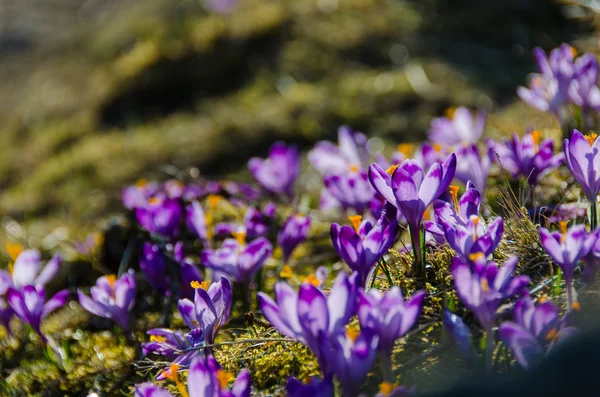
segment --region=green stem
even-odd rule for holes
[[[383,257],[381,259],[383,269],[386,276],[387,277],[390,288],[394,285],[387,263]]]
[[[596,229],[598,225],[597,212],[597,208],[596,201],[594,200],[590,200],[590,209],[591,217],[590,221],[591,231],[595,230]]]
[[[573,306],[574,302],[573,285],[573,281],[572,279],[570,280],[566,280],[567,300],[567,310],[570,310]]]
[[[491,375],[492,369],[492,363],[493,353],[495,345],[495,341],[493,331],[490,327],[490,329],[486,330],[486,349],[485,356],[486,366],[486,370],[488,375]]]
[[[410,228],[411,239],[412,243],[413,252],[415,259],[415,269],[414,269],[416,277],[420,278],[425,276],[425,269],[423,261],[421,256],[422,254],[420,240],[420,235],[419,231],[416,231]]]
[[[374,271],[371,282],[370,287],[370,289],[373,289],[375,284],[376,279],[379,269],[381,266],[381,260],[377,265]]]

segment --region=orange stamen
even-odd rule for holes
[[[351,172],[358,172],[360,168],[359,167],[359,166],[352,164],[349,168]]]
[[[148,181],[145,179],[141,178],[136,181],[135,186],[138,188],[142,188],[148,185]]]
[[[356,341],[356,340],[360,334],[360,328],[354,327],[349,325],[346,329],[346,334],[349,339],[353,342]]]
[[[178,374],[178,372],[179,366],[176,364],[172,364],[169,368],[169,370],[166,370],[163,374],[165,377],[175,382],[176,386],[177,386],[182,397],[189,397],[189,396],[184,384],[180,381]]]
[[[487,279],[484,278],[480,280],[481,290],[485,293],[489,292],[489,283]]]
[[[412,154],[414,146],[414,144],[410,143],[402,143],[397,146],[397,151],[401,153],[406,157],[410,157],[411,153]]]
[[[442,149],[442,145],[437,143],[432,145],[433,149],[437,152],[440,152]]]
[[[320,281],[317,279],[315,275],[311,273],[305,278],[303,282],[306,283],[312,284],[313,286],[317,287],[320,285]]]
[[[241,245],[245,244],[246,236],[247,235],[245,231],[240,231],[238,232],[234,231],[233,233],[232,231],[232,235],[240,245]]]
[[[457,212],[459,211],[458,194],[459,187],[455,185],[450,185],[449,187],[450,193],[452,197],[455,207],[455,208]]]
[[[150,341],[155,342],[162,343],[166,341],[166,338],[163,336],[155,335],[151,335],[150,337]]]
[[[560,221],[559,224],[561,231],[561,235],[560,242],[563,243],[566,237],[567,231],[567,221]]]
[[[110,274],[105,276],[107,281],[111,287],[113,290],[114,288],[114,286],[117,279],[116,275],[112,274]]]
[[[557,329],[553,329],[549,331],[546,337],[546,339],[551,341],[556,339],[558,333]]]
[[[448,107],[444,112],[444,116],[451,120],[453,119],[456,111],[456,107],[452,106],[453,107]]]
[[[225,371],[221,369],[220,368],[217,372],[217,377],[221,390],[225,390],[226,389],[229,382],[230,381],[234,378],[234,374],[231,372]]]
[[[577,51],[574,47],[570,46],[569,46],[573,57],[576,57],[577,55]]]
[[[583,136],[585,137],[585,138],[588,142],[590,146],[592,146],[597,138],[599,136],[595,133],[591,133],[588,135]]]
[[[197,282],[199,281],[192,281],[190,284],[191,287],[195,289],[200,289],[207,290],[211,282],[209,281]]]
[[[573,310],[578,311],[581,309],[581,306],[579,302],[574,302],[571,307]]]
[[[222,199],[222,197],[218,195],[214,194],[210,194],[207,199],[209,205],[209,209],[214,210]]]
[[[288,265],[284,265],[280,273],[280,277],[283,278],[289,278],[293,277],[294,274],[291,267]]]
[[[541,304],[547,301],[548,299],[546,295],[544,295],[540,297],[537,302],[539,304]]]
[[[384,395],[382,396],[389,396],[397,386],[397,384],[393,384],[389,382],[386,381],[379,384],[379,393]]]
[[[153,205],[159,204],[161,200],[160,199],[156,197],[153,197],[148,200],[148,204]]]
[[[391,165],[386,171],[387,174],[391,176],[392,176],[394,172],[398,167],[397,163],[396,165]]]
[[[480,252],[476,253],[472,253],[469,255],[469,259],[473,262],[477,262],[485,257],[484,253]]]
[[[6,246],[6,250],[13,262],[16,261],[17,257],[22,253],[24,249],[22,245],[20,244],[7,243]]]
[[[349,216],[348,218],[353,226],[357,234],[362,220],[362,216],[360,215],[352,215],[354,216]]]
[[[541,140],[542,134],[543,133],[539,130],[535,130],[531,132],[531,136],[533,141],[534,147],[536,152],[538,152],[539,148],[539,144]]]

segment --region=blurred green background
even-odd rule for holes
[[[514,91],[536,69],[530,52],[536,45],[548,50],[566,41],[583,50],[598,52],[595,9],[570,2],[507,0],[498,2],[475,0],[240,0],[230,15],[211,13],[200,0],[0,0],[0,148],[0,210],[5,237],[49,249],[70,239],[80,239],[120,210],[119,193],[122,186],[142,177],[164,179],[175,176],[198,175],[219,178],[233,174],[241,179],[249,156],[265,154],[272,140],[283,139],[306,148],[318,139],[335,139],[337,126],[343,124],[396,143],[423,139],[431,119],[453,104],[482,107],[491,112],[487,133],[490,137],[522,130],[528,126],[555,128],[553,119],[518,102]]]

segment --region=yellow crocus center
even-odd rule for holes
[[[349,325],[348,325],[346,329],[346,335],[352,342],[356,341],[356,340],[360,334],[360,328]]]
[[[353,226],[353,227],[357,234],[362,220],[362,216],[360,215],[352,215],[354,216],[349,216],[348,218]]]
[[[320,285],[320,281],[317,279],[315,275],[311,273],[304,279],[304,283],[308,283],[313,285],[313,286],[317,287]]]
[[[6,250],[13,262],[16,261],[17,257],[22,253],[24,249],[22,245],[18,244],[17,244],[10,243],[6,244]]]
[[[432,207],[429,207],[424,213],[423,219],[426,221],[429,221],[431,219],[430,212],[430,208]]]
[[[537,302],[539,304],[541,304],[547,301],[548,299],[546,295],[544,295],[540,297]]]
[[[379,393],[384,395],[385,396],[389,396],[397,386],[397,384],[393,384],[389,382],[386,381],[379,384]]]
[[[293,277],[294,274],[291,267],[288,265],[284,265],[280,273],[280,277],[283,278],[289,278]]]
[[[190,284],[192,288],[196,289],[200,289],[207,290],[211,282],[209,281],[205,281],[201,282],[197,281],[192,281]]]
[[[386,173],[391,176],[392,176],[394,172],[398,167],[397,163],[396,165],[391,165],[391,166],[387,168]]]
[[[142,188],[148,185],[148,181],[146,179],[142,178],[136,181],[135,186],[138,188]]]
[[[152,205],[156,205],[160,203],[160,199],[156,197],[153,197],[148,200],[148,204]]]
[[[487,279],[483,278],[480,282],[481,288],[481,290],[485,293],[489,292],[489,283]]]
[[[226,389],[229,382],[234,378],[234,374],[231,372],[225,371],[221,369],[219,369],[216,374],[221,390],[225,390]]]
[[[558,334],[558,333],[557,329],[551,329],[548,333],[546,337],[546,339],[551,341],[556,339]]]
[[[469,255],[469,259],[473,262],[476,262],[483,259],[485,257],[484,253],[480,252],[476,252],[478,253],[472,253]]]
[[[458,193],[459,187],[455,185],[450,185],[449,188],[451,196],[452,196],[453,202],[455,206],[456,211],[458,212],[459,208],[458,197]]]
[[[408,143],[402,143],[397,146],[397,151],[401,153],[406,157],[410,157],[411,153],[412,154],[414,146],[414,144]]]
[[[578,311],[581,309],[581,306],[579,302],[574,302],[571,307],[573,310]]]
[[[116,275],[112,274],[110,274],[105,276],[107,281],[112,289],[114,289],[115,283],[117,279]]]
[[[166,338],[163,336],[155,335],[151,335],[150,337],[150,341],[153,342],[162,343],[166,341]]]
[[[477,229],[480,219],[478,216],[473,216],[472,219],[473,224],[472,239],[475,240],[476,240],[477,236]]]
[[[209,209],[214,210],[222,199],[223,198],[219,195],[214,194],[210,194],[207,199],[209,205]]]
[[[590,134],[585,136],[585,138],[588,142],[590,146],[592,146],[597,138],[599,136],[595,133],[590,133]]]
[[[442,145],[437,143],[432,145],[433,149],[437,152],[440,152],[442,149]]]
[[[232,235],[240,245],[242,245],[244,244],[246,239],[246,235],[247,235],[245,231],[238,231],[240,232],[235,231],[231,233],[233,234]]]
[[[360,168],[358,168],[360,167],[354,164],[351,164],[349,168],[351,172],[358,172]]]
[[[182,397],[189,397],[188,393],[185,386],[181,381],[179,378],[178,373],[179,366],[176,364],[172,364],[169,369],[170,369],[170,374],[169,371],[165,371],[164,375],[175,383]]]
[[[444,116],[451,120],[453,119],[456,111],[456,107],[452,106],[453,107],[448,107],[444,112]]]

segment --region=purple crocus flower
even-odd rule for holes
[[[140,179],[134,184],[123,189],[121,196],[124,207],[130,210],[145,206],[148,199],[149,199],[160,191],[160,185],[154,183],[150,183],[144,179]]]
[[[185,323],[192,329],[201,329],[204,336],[205,343],[209,345],[213,344],[218,331],[227,321],[230,315],[232,300],[232,291],[230,282],[227,278],[221,277],[220,281],[213,283],[207,288],[208,282],[199,283],[195,281],[191,281],[196,290],[193,302],[188,299],[183,299],[179,300],[178,307],[180,313]]]
[[[308,396],[317,397],[334,397],[334,387],[331,375],[326,377],[327,378],[321,379],[313,376],[306,384],[292,377],[289,378],[286,386],[287,396],[290,397],[304,397]]]
[[[310,227],[311,220],[310,217],[300,214],[294,214],[289,217],[284,224],[278,235],[277,242],[283,253],[283,264],[287,263],[291,255],[298,245],[304,241],[307,238]]]
[[[390,381],[392,376],[391,357],[394,344],[399,338],[403,337],[416,322],[421,312],[426,291],[418,291],[414,293],[410,300],[405,302],[400,287],[394,286],[385,293],[372,289],[368,293],[359,289],[357,314],[362,328],[371,330],[379,339],[378,349],[384,368],[385,380]]]
[[[367,137],[361,133],[356,133],[346,126],[341,126],[338,130],[338,146],[328,141],[323,141],[317,142],[315,146],[308,154],[308,159],[312,166],[322,175],[331,174],[342,174],[353,168],[360,169],[366,169],[369,159],[369,153],[367,147]]]
[[[434,118],[431,123],[431,127],[428,133],[429,140],[433,142],[447,145],[466,144],[476,144],[482,136],[485,127],[486,119],[486,113],[482,110],[478,110],[475,116],[472,116],[470,111],[465,107],[459,107],[449,111],[446,117]]]
[[[414,154],[414,160],[418,162],[423,169],[429,169],[433,164],[438,163],[443,163],[448,157],[451,153],[448,147],[440,144],[439,143],[431,144],[427,142],[423,142],[418,149]]]
[[[377,263],[389,249],[393,244],[397,236],[398,230],[398,225],[396,219],[396,208],[388,204],[387,210],[382,215],[375,225],[372,225],[370,221],[366,220],[361,222],[362,216],[355,216],[349,217],[353,224],[353,228],[346,225],[342,226],[334,222],[331,227],[331,237],[333,245],[336,251],[348,265],[352,270],[358,272],[358,280],[359,286],[365,286],[369,275]]]
[[[470,219],[475,219],[472,217],[479,217],[481,202],[481,193],[474,187],[472,183],[468,182],[464,193],[459,200],[458,195],[459,187],[454,185],[449,186],[450,195],[453,202],[452,204],[441,200],[434,202],[434,221],[424,221],[424,228],[427,232],[433,234],[438,242],[442,243],[446,242],[444,226],[442,224],[442,219],[447,223],[453,225],[459,225],[465,227]],[[478,228],[483,234],[483,224],[478,224]]]
[[[43,288],[46,284],[52,280],[59,270],[62,262],[60,255],[56,254],[42,268],[41,256],[40,252],[35,249],[21,251],[16,257],[10,273],[0,269],[0,277],[6,285],[12,284],[15,288],[19,289],[27,285],[34,285],[38,289]]]
[[[261,268],[272,253],[273,249],[271,244],[266,238],[262,237],[255,240],[246,245],[243,242],[245,236],[244,232],[236,235],[237,239],[226,239],[222,244],[221,248],[216,250],[208,249],[202,251],[201,256],[202,263],[219,274],[223,274],[230,278],[235,282],[247,284],[252,281],[257,271]]]
[[[531,106],[545,112],[549,112],[555,114],[560,120],[562,109],[568,102],[569,87],[571,84],[575,69],[573,62],[575,55],[575,50],[567,44],[562,44],[560,48],[554,49],[547,58],[542,48],[534,48],[534,56],[536,60],[540,74],[535,74],[531,80],[529,88],[521,87],[517,88],[517,93],[522,100]]]
[[[575,77],[571,80],[568,92],[568,96],[571,101],[585,110],[589,109],[600,110],[600,90],[597,86],[598,76],[598,62],[594,54],[587,53],[576,59],[574,63],[575,71]]]
[[[559,341],[577,332],[576,328],[568,326],[569,312],[561,320],[556,306],[550,301],[539,302],[536,306],[529,296],[525,296],[515,303],[514,316],[514,321],[507,321],[500,325],[498,332],[500,339],[508,346],[516,360],[523,368],[530,369],[543,358],[545,351]]]
[[[490,331],[494,324],[496,311],[501,301],[517,294],[531,282],[528,276],[512,276],[518,261],[517,256],[511,256],[500,269],[493,261],[483,265],[476,264],[471,265],[459,258],[454,258],[452,268],[456,291],[463,304],[473,312],[484,330]]]
[[[275,142],[270,149],[268,159],[263,159],[255,157],[251,159],[248,164],[249,169],[255,179],[267,190],[273,193],[286,195],[290,199],[294,196],[293,187],[300,170],[300,159],[297,149],[293,146],[287,146],[281,142]]]
[[[332,335],[321,332],[320,337],[322,346],[320,349],[326,354],[328,362],[332,371],[338,380],[343,391],[343,395],[351,397],[358,395],[359,389],[371,368],[376,357],[377,347],[379,338],[374,332],[369,329],[356,330],[352,328],[348,328],[347,332],[338,332]]]
[[[541,227],[538,229],[540,234],[541,245],[557,264],[562,269],[567,289],[567,296],[568,306],[572,307],[575,302],[575,298],[572,284],[575,269],[578,262],[584,258],[592,249],[598,239],[598,234],[597,230],[587,233],[584,225],[575,225],[568,229],[565,221],[561,222],[562,232],[553,232]]]
[[[161,251],[159,245],[144,242],[140,259],[140,268],[151,287],[164,294],[169,288],[169,278],[166,273],[166,262],[164,254]]]
[[[384,171],[376,164],[372,164],[369,169],[369,178],[373,186],[386,200],[399,209],[406,219],[410,230],[413,248],[417,265],[416,272],[421,275],[425,274],[424,260],[421,256],[420,236],[423,217],[427,207],[443,193],[447,190],[455,174],[456,168],[456,154],[451,154],[442,164],[438,163],[433,164],[426,174],[416,160],[407,160],[391,171],[391,175]]]
[[[89,312],[98,316],[108,318],[115,322],[122,329],[127,330],[129,325],[129,314],[135,303],[136,286],[134,272],[131,270],[122,275],[119,279],[114,275],[103,276],[98,279],[95,286],[90,288],[91,298],[86,295],[82,290],[78,289],[79,302],[83,308]]]
[[[561,153],[554,155],[554,144],[551,138],[541,140],[541,131],[533,131],[525,134],[522,141],[515,132],[511,140],[504,140],[502,144],[488,139],[488,145],[494,152],[500,165],[515,177],[522,176],[530,186],[537,186],[542,177],[562,164],[564,157]]]
[[[220,223],[216,224],[214,229],[216,235],[230,235],[236,233],[245,233],[247,239],[251,240],[256,238],[265,236],[268,234],[273,218],[274,214],[270,214],[269,212],[262,212],[258,209],[250,205],[247,209],[244,215],[243,224],[227,223]],[[270,205],[265,210],[270,210]]]
[[[46,303],[44,288],[37,288],[32,285],[27,285],[18,290],[10,286],[7,292],[7,300],[15,314],[23,321],[29,324],[33,329],[42,339],[45,343],[47,340],[40,330],[42,320],[53,311],[65,305],[68,295],[68,290],[63,290],[57,293],[50,299]]]
[[[142,343],[142,351],[144,355],[152,354],[161,356],[182,368],[187,368],[193,359],[204,354],[202,348],[204,344],[204,337],[200,329],[193,329],[189,332],[184,334],[180,331],[175,331],[168,329],[152,329],[146,332],[150,337],[150,341],[146,343]],[[156,379],[161,380],[166,378],[164,371],[161,371]]]
[[[170,199],[163,195],[155,195],[147,201],[145,205],[135,209],[136,218],[141,226],[149,232],[168,237],[173,237],[179,235],[179,228],[182,212],[179,201],[175,199]]]
[[[573,177],[577,181],[584,191],[589,201],[595,203],[598,194],[600,190],[600,140],[598,140],[596,134],[591,134],[587,136],[582,135],[578,130],[573,130],[571,138],[564,141],[564,151],[566,164]]]
[[[310,348],[318,359],[324,373],[328,373],[327,357],[322,349],[321,333],[328,335],[333,335],[344,331],[344,327],[355,312],[357,274],[348,277],[344,272],[340,272],[333,284],[330,294],[326,296],[324,292],[309,282],[304,282],[301,286],[299,291],[295,292],[287,283],[280,281],[275,284],[274,290],[277,303],[262,291],[257,294],[264,317],[283,335],[299,340]]]
[[[205,213],[201,203],[195,200],[186,207],[186,225],[189,231],[193,233],[196,237],[200,239],[204,246],[208,246],[209,234],[207,221]]]
[[[168,372],[168,377],[175,382],[182,396],[195,397],[250,397],[251,393],[251,384],[250,375],[247,370],[241,370],[231,388],[228,388],[229,381],[234,379],[234,375],[221,369],[213,356],[206,357],[198,357],[193,360],[189,368],[187,383],[187,389],[180,380],[177,372],[178,366],[174,364]],[[150,383],[144,383],[135,387],[134,397],[173,397],[171,393],[161,388]]]
[[[343,210],[353,209],[357,214],[363,214],[373,199],[375,192],[371,186],[368,179],[368,173],[357,168],[353,168],[343,172],[326,174],[324,177],[324,182],[328,193],[339,202]]]
[[[489,148],[485,154],[481,155],[477,146],[475,145],[471,145],[469,146],[463,146],[457,149],[456,153],[457,157],[457,164],[455,178],[457,179],[466,185],[469,181],[473,184],[475,188],[483,192],[488,184],[488,177],[493,159],[493,152]]]

